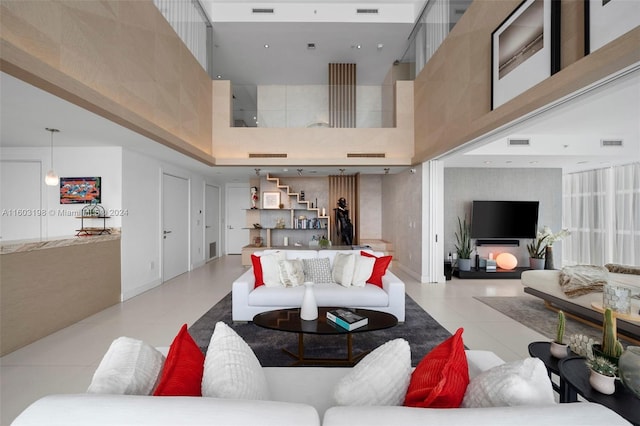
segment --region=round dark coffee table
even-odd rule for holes
[[[334,307],[318,307],[318,319],[311,321],[301,320],[299,308],[285,309],[264,312],[256,315],[253,319],[254,324],[264,328],[280,331],[298,333],[298,350],[295,354],[285,348],[281,349],[295,359],[294,365],[310,364],[335,365],[355,365],[368,351],[357,355],[353,354],[352,336],[355,334],[390,328],[398,324],[397,317],[391,314],[374,310]],[[347,358],[309,358],[304,356],[304,334],[329,335],[346,335],[347,345]],[[349,331],[326,319],[326,312],[334,309],[348,309],[368,318],[368,325]]]
[[[577,393],[590,402],[596,402],[609,408],[635,425],[640,425],[640,400],[618,380],[616,380],[616,389],[614,394],[610,395],[605,395],[593,389],[589,383],[589,370],[585,363],[585,359],[581,357],[570,357],[561,360],[558,364],[561,377],[567,384],[569,391],[568,393],[569,397],[567,402],[577,402]]]

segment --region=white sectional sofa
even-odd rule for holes
[[[163,397],[119,395],[80,394],[47,396],[35,402],[16,418],[11,426],[87,426],[118,425],[189,426],[196,425],[255,426],[306,426],[401,425],[405,426],[454,424],[459,425],[529,425],[560,424],[564,426],[607,425],[630,425],[623,418],[603,406],[592,403],[550,404],[542,406],[436,409],[393,406],[335,406],[332,396],[333,390],[340,379],[349,372],[349,368],[295,367],[264,367],[271,396],[271,401],[235,400],[199,397]],[[476,377],[480,373],[503,362],[494,353],[485,351],[466,351],[470,378]]]
[[[314,283],[314,295],[319,306],[339,306],[371,309],[390,313],[396,316],[399,322],[405,322],[405,284],[388,269],[382,279],[383,288],[368,283],[363,287],[347,287],[334,283]],[[273,287],[261,286],[255,288],[255,278],[252,266],[234,282],[232,288],[232,321],[251,321],[256,314],[267,311],[287,308],[300,307],[304,291],[304,286],[290,287]],[[287,259],[297,259],[328,258],[332,267],[337,253],[360,254],[355,250],[266,250],[256,252],[255,255],[259,256],[280,251],[285,253]],[[364,250],[378,257],[384,256],[384,253]]]

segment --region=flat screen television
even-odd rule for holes
[[[481,201],[475,200],[472,204],[471,229],[471,238],[482,239],[514,239],[535,238],[538,226],[538,217],[539,201]]]

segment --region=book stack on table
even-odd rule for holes
[[[368,318],[357,314],[349,310],[345,309],[335,309],[337,310],[328,311],[326,315],[328,320],[349,331],[359,328],[368,324]]]

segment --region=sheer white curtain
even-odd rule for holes
[[[614,168],[615,192],[615,238],[613,247],[615,262],[630,265],[640,265],[640,163],[635,163],[630,165]]]
[[[564,264],[586,264],[603,265],[607,263],[617,263],[631,265],[640,265],[640,162],[626,165],[565,175],[563,179],[563,224],[572,232],[563,242],[563,254]]]

